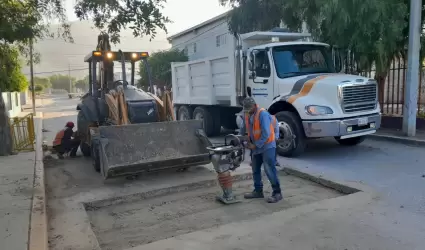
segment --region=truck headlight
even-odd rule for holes
[[[333,114],[333,110],[329,107],[325,106],[309,105],[311,106],[306,106],[306,110],[307,114],[315,116],[320,115],[326,115]]]

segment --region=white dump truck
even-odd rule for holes
[[[172,87],[174,107],[178,120],[203,119],[204,131],[210,136],[218,134],[222,126],[229,129],[237,129],[235,115],[241,115],[241,102],[247,96],[252,96],[260,107],[266,109],[279,120],[280,138],[277,149],[281,156],[297,156],[304,151],[308,139],[327,137],[333,137],[342,145],[356,145],[362,142],[366,135],[374,133],[380,127],[381,119],[377,85],[375,80],[356,75],[342,74],[341,56],[327,44],[310,41],[310,33],[262,32],[258,31],[234,36],[234,52],[228,55],[207,58],[186,62],[175,62],[171,63],[172,77]]]

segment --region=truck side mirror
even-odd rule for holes
[[[255,66],[255,57],[252,51],[251,51],[249,55],[248,66],[248,70],[250,71],[254,71],[255,68],[254,64]]]
[[[341,72],[342,68],[342,62],[341,55],[339,49],[338,49],[334,47],[332,50],[333,61],[335,70],[337,72]]]

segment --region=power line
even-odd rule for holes
[[[68,69],[62,70],[52,71],[40,72],[34,73],[34,75],[45,74],[53,73],[57,73],[71,71],[78,71],[87,70],[90,68],[82,68],[78,69]],[[25,73],[25,75],[29,75],[29,73]]]

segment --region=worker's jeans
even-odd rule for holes
[[[55,146],[54,147],[57,153],[61,155],[65,154],[70,152],[70,156],[76,156],[76,153],[80,144],[80,140],[74,139],[73,139],[68,142],[67,143]]]
[[[271,148],[266,150],[260,154],[252,154],[252,168],[254,184],[255,191],[263,191],[263,185],[261,171],[261,166],[263,165],[266,174],[271,184],[273,190],[273,194],[281,193],[280,184],[277,174],[276,165],[276,148]]]

